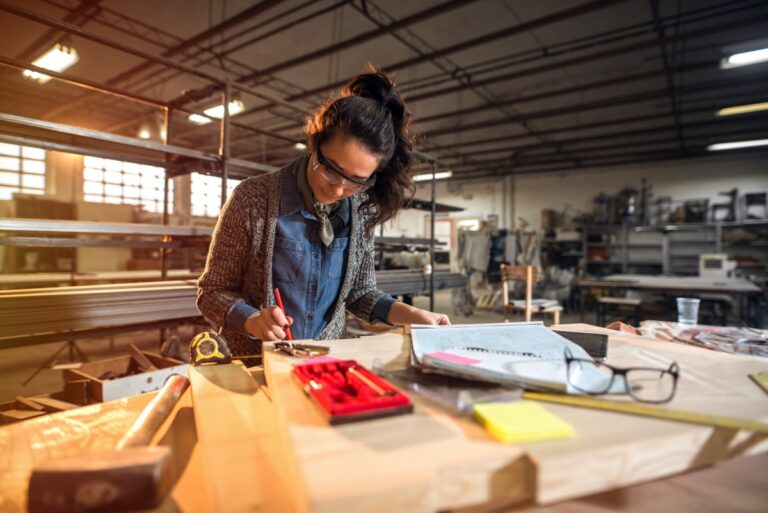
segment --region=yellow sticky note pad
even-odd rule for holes
[[[493,403],[477,404],[473,407],[474,415],[493,437],[504,443],[524,443],[572,438],[575,434],[573,427],[569,424],[553,414],[536,402],[525,400],[506,403]]]

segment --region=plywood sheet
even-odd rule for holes
[[[484,503],[511,504],[531,497],[532,465],[518,448],[496,444],[479,426],[468,420],[458,420],[418,403],[413,414],[330,427],[290,376],[294,359],[268,351],[265,355],[265,371],[280,429],[290,450],[291,459],[285,462],[295,484],[296,510],[303,512],[363,511],[388,513],[394,511],[425,512]],[[403,336],[384,335],[349,341],[332,341],[330,356],[355,359],[369,368],[375,359],[387,366],[404,364],[406,356],[403,352]]]
[[[431,511],[499,500],[497,483],[524,483],[526,478],[536,482],[530,492],[540,505],[596,493],[671,475],[735,456],[767,451],[768,441],[764,437],[728,430],[549,404],[543,406],[576,427],[575,439],[510,447],[494,443],[476,426],[418,405],[414,415],[330,428],[289,376],[294,359],[266,351],[265,368],[276,412],[293,455],[297,481],[302,484],[302,511],[341,511],[356,505],[378,511]],[[668,407],[678,409],[764,421],[768,420],[768,406],[763,393],[746,375],[768,369],[768,363],[761,359],[717,353],[582,325],[569,325],[568,329],[609,333],[608,362],[619,366],[642,365],[662,368],[677,360],[682,370],[677,396]],[[355,358],[369,367],[374,359],[392,368],[406,364],[407,345],[402,337],[390,335],[357,340],[329,342],[332,357]],[[526,476],[518,475],[527,456],[536,463]],[[517,489],[519,498],[526,494]]]

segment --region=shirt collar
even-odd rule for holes
[[[297,173],[300,166],[307,166],[309,161],[309,156],[305,155],[297,160],[284,171],[282,178],[282,189],[279,216],[281,217],[295,213],[303,210],[309,213],[304,204],[297,183]],[[342,221],[344,225],[348,224],[350,220],[350,202],[348,197],[331,213],[330,218],[338,217]]]

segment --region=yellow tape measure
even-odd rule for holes
[[[559,394],[525,391],[522,396],[527,399],[601,410],[689,423],[768,434],[768,423],[744,419],[694,412],[670,409],[646,403],[612,401],[589,396]]]

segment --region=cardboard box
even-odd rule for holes
[[[136,373],[139,369],[137,362],[129,355],[82,364],[78,369],[64,369],[63,374],[65,385],[65,391],[69,390],[72,396],[67,399],[73,402],[82,404],[86,403],[105,402],[153,391],[161,388],[167,378],[173,374],[188,375],[188,364],[176,359],[164,357],[154,353],[142,351],[151,362],[158,370]],[[103,378],[108,371],[117,376],[133,373],[132,375],[110,379]],[[86,395],[84,397],[73,397],[78,394]]]

